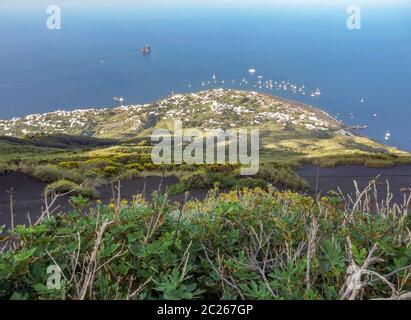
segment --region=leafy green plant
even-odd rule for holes
[[[70,192],[75,195],[79,195],[86,198],[96,198],[97,194],[95,190],[92,186],[86,185],[79,185],[73,182],[63,179],[52,183],[48,185],[45,189],[45,193],[48,197],[54,194],[62,194]]]
[[[77,195],[71,198],[73,210],[44,219],[41,224],[30,226],[17,226],[9,235],[17,245],[16,249],[5,250],[0,257],[0,299],[320,299],[341,299],[348,285],[357,278],[362,281],[361,292],[353,298],[396,298],[411,291],[411,241],[409,237],[410,215],[393,207],[383,212],[351,210],[332,198],[325,198],[317,201],[290,191],[281,192],[269,187],[265,190],[260,188],[239,190],[220,194],[213,189],[204,201],[190,201],[181,206],[169,201],[167,195],[154,193],[150,202],[137,197],[134,202],[90,205],[86,198]],[[53,290],[47,287],[47,267],[56,263],[64,274],[60,289]],[[367,272],[353,277],[352,272]]]
[[[81,212],[85,209],[88,204],[89,200],[90,199],[83,197],[80,193],[80,195],[70,197],[70,203],[73,208],[78,211]]]
[[[46,165],[44,166],[40,166],[35,169],[32,174],[36,178],[44,182],[55,182],[62,179],[70,181],[76,183],[82,183],[84,179],[81,174],[73,170],[64,169],[57,166],[51,165]]]
[[[79,185],[73,182],[66,180],[62,179],[64,180],[59,180],[48,185],[45,189],[45,194],[49,196],[53,194],[61,194],[73,191],[79,188]]]

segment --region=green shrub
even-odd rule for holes
[[[73,194],[76,194],[89,199],[93,199],[98,198],[98,194],[96,190],[93,186],[89,186],[88,185],[84,186],[81,186],[79,190]]]
[[[264,165],[260,167],[257,177],[266,181],[271,184],[276,185],[282,186],[286,188],[290,188],[296,190],[304,190],[310,188],[307,182],[301,178],[295,173],[291,167],[287,166],[269,164],[271,165]]]
[[[58,166],[63,168],[70,169],[75,169],[79,167],[80,163],[77,161],[61,161],[63,162],[59,162]]]
[[[61,169],[55,166],[50,165],[46,165],[46,166],[37,167],[32,174],[34,177],[42,181],[47,182],[54,182],[62,178]]]
[[[79,167],[79,162],[75,161],[63,161],[58,164],[59,167],[70,169],[74,169]]]
[[[130,164],[135,163],[138,158],[138,155],[134,154],[129,154],[123,155],[125,154],[119,154],[121,155],[117,155],[112,158],[113,161],[122,164]]]
[[[130,180],[134,178],[139,177],[142,175],[142,172],[138,170],[134,169],[130,169],[120,174],[121,175],[117,178],[121,181],[126,180]]]
[[[144,166],[141,166],[143,165],[136,163],[131,164],[127,165],[126,169],[127,168],[129,170],[133,170],[142,171],[144,170]]]
[[[40,166],[34,169],[32,175],[36,178],[44,182],[54,182],[63,179],[71,181],[77,183],[82,183],[84,180],[83,176],[77,171],[60,168],[56,166],[52,165],[46,165],[44,166]]]
[[[375,168],[386,168],[392,166],[393,164],[389,161],[381,159],[369,159],[364,162],[364,164],[366,167]]]
[[[259,178],[263,179],[269,183],[275,184],[278,183],[279,177],[279,175],[278,170],[272,167],[265,165],[266,166],[261,166],[257,175]]]
[[[151,142],[148,140],[144,140],[140,141],[137,145],[139,146],[143,146],[143,147],[147,146],[151,146]]]
[[[118,167],[114,166],[107,166],[102,169],[103,176],[104,175],[106,177],[112,177],[119,174],[120,170]]]
[[[84,170],[97,169],[102,169],[105,167],[110,166],[114,166],[118,165],[114,162],[108,159],[96,158],[97,159],[92,159],[85,161],[81,163],[80,168]]]
[[[206,167],[207,171],[211,172],[220,173],[230,173],[238,166],[236,166],[229,164],[216,164],[212,165],[207,165]]]
[[[363,165],[369,167],[373,167],[380,168],[389,167],[397,165],[405,165],[411,163],[411,156],[401,156],[394,154],[361,154],[358,153],[350,155],[342,155],[328,156],[314,159],[308,162],[321,167],[333,167],[341,165]]]
[[[145,299],[149,300],[180,299],[239,299],[310,300],[341,299],[344,287],[349,277],[347,271],[354,270],[351,264],[361,267],[370,255],[363,279],[362,286],[355,299],[391,298],[396,295],[410,292],[411,241],[409,235],[411,214],[395,214],[392,208],[384,208],[381,212],[352,210],[337,197],[324,197],[317,200],[290,192],[280,192],[270,188],[266,191],[246,189],[219,195],[212,191],[205,201],[188,202],[183,207],[172,204],[165,196],[154,194],[151,203],[138,200],[130,204],[123,203],[120,207],[98,205],[85,214],[86,199],[72,198],[74,211],[45,219],[41,224],[29,227],[17,226],[12,235],[18,245],[17,249],[7,250],[0,255],[0,299]],[[47,288],[47,267],[58,264],[63,272],[61,289],[52,290]],[[84,267],[95,267],[91,283],[84,283]],[[96,257],[95,264],[88,264],[94,252]],[[83,296],[79,289],[86,285]],[[228,286],[226,280],[233,284]]]
[[[71,181],[65,180],[63,179],[50,184],[45,188],[45,193],[48,197],[49,196],[53,194],[62,194],[70,192],[72,192],[72,195],[80,195],[83,197],[91,199],[92,198],[96,198],[97,194],[94,188],[90,186],[85,185],[87,186],[77,184]]]
[[[66,180],[59,180],[57,181],[52,183],[48,185],[45,189],[45,194],[49,196],[53,194],[61,194],[69,192],[74,190],[79,187],[79,185],[73,182]]]
[[[187,190],[194,189],[203,189],[212,187],[211,181],[210,181],[209,177],[206,172],[198,171],[200,172],[195,172],[187,175],[182,178],[181,182]]]
[[[154,164],[147,162],[148,163],[144,163],[144,168],[147,170],[155,170],[153,169],[157,168]]]
[[[253,189],[255,188],[259,188],[264,189],[267,187],[267,183],[266,181],[262,179],[248,178],[244,178],[239,180],[238,181],[235,185],[235,187],[240,189],[249,188]]]

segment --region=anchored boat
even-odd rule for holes
[[[141,53],[146,54],[150,54],[151,52],[151,47],[148,45],[147,45],[141,49]]]
[[[391,136],[391,134],[389,130],[388,130],[385,135],[385,140],[390,140]]]
[[[126,100],[122,97],[113,97],[113,100],[120,103],[122,103]]]

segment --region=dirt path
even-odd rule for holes
[[[44,204],[42,195],[46,184],[22,173],[11,173],[0,176],[0,225],[6,225],[7,229],[10,225],[11,218],[10,207],[10,191],[13,190],[13,201],[14,221],[15,225],[24,224],[28,224],[28,215],[33,223],[40,216],[42,208]],[[162,193],[169,187],[177,183],[178,179],[174,177],[166,177],[162,179],[159,177],[149,177],[145,178],[135,178],[121,183],[121,199],[132,200],[134,195],[143,193],[148,200],[154,191],[160,190],[160,184]],[[100,200],[104,203],[109,203],[113,197],[112,189],[110,185],[97,188]],[[204,189],[190,192],[188,199],[204,199],[207,193]],[[70,209],[68,202],[68,197],[58,202],[60,211]],[[171,201],[183,202],[185,198],[184,194],[174,196],[170,197]]]
[[[310,192],[314,194],[319,193],[324,194],[332,190],[338,192],[339,187],[344,194],[354,195],[355,189],[353,181],[357,181],[360,188],[365,188],[370,181],[379,175],[378,184],[378,190],[382,200],[387,194],[387,180],[389,181],[390,189],[394,196],[393,200],[398,203],[402,203],[405,195],[409,195],[411,188],[411,166],[377,169],[360,166],[343,166],[332,168],[318,168],[314,166],[305,166],[297,172],[310,183]],[[46,184],[22,173],[13,173],[0,176],[0,224],[9,227],[11,218],[10,209],[10,191],[13,190],[14,224],[28,224],[28,215],[33,222],[40,215],[43,204],[42,194]],[[163,192],[170,186],[178,182],[178,178],[170,177],[163,178],[159,177],[149,177],[145,178],[137,178],[122,182],[121,193],[121,199],[131,200],[135,194],[144,194],[148,200],[153,192],[159,190],[160,184]],[[101,200],[105,203],[109,203],[112,198],[112,191],[111,186],[105,186],[97,189]],[[189,199],[204,199],[207,192],[203,189],[190,192]],[[64,211],[70,208],[67,198],[60,201],[60,209]],[[182,202],[185,198],[184,194],[171,197],[172,201]]]
[[[380,168],[369,168],[361,166],[341,166],[333,168],[319,168],[315,166],[310,165],[302,167],[297,173],[310,183],[310,192],[325,194],[329,191],[333,191],[338,192],[339,187],[344,195],[355,195],[354,179],[357,182],[360,189],[364,189],[369,183],[372,180],[379,176],[377,180],[377,189],[382,200],[387,197],[387,180],[389,183],[390,191],[393,195],[393,201],[397,203],[403,203],[404,195],[409,195],[411,187],[411,165],[398,167],[378,169]]]

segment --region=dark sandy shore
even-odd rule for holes
[[[14,221],[15,225],[24,224],[28,224],[28,215],[33,223],[40,215],[44,203],[42,194],[47,184],[21,173],[12,173],[0,176],[0,225],[5,225],[9,227],[11,218],[10,207],[10,191],[13,190],[13,201]],[[132,200],[136,194],[144,194],[148,200],[154,191],[160,191],[165,192],[168,187],[177,183],[178,179],[174,177],[149,177],[145,178],[135,178],[121,183],[121,199]],[[99,199],[104,203],[108,203],[112,200],[113,196],[111,185],[97,188]],[[196,190],[189,193],[188,200],[193,199],[203,199],[207,193],[205,190]],[[68,197],[62,199],[57,204],[60,210],[69,209],[70,207],[68,203]],[[170,197],[171,201],[183,202],[185,198],[184,194],[174,196]]]
[[[369,168],[361,166],[341,166],[333,168],[320,168],[310,165],[301,168],[297,173],[310,183],[310,192],[317,194],[326,194],[330,191],[334,191],[339,193],[339,188],[344,195],[355,195],[354,179],[357,183],[360,190],[366,188],[370,181],[379,176],[377,180],[377,187],[378,193],[381,199],[385,199],[387,195],[387,182],[388,180],[390,193],[393,193],[393,202],[400,204],[404,202],[404,195],[409,195],[411,188],[411,165],[398,167],[386,168]]]

